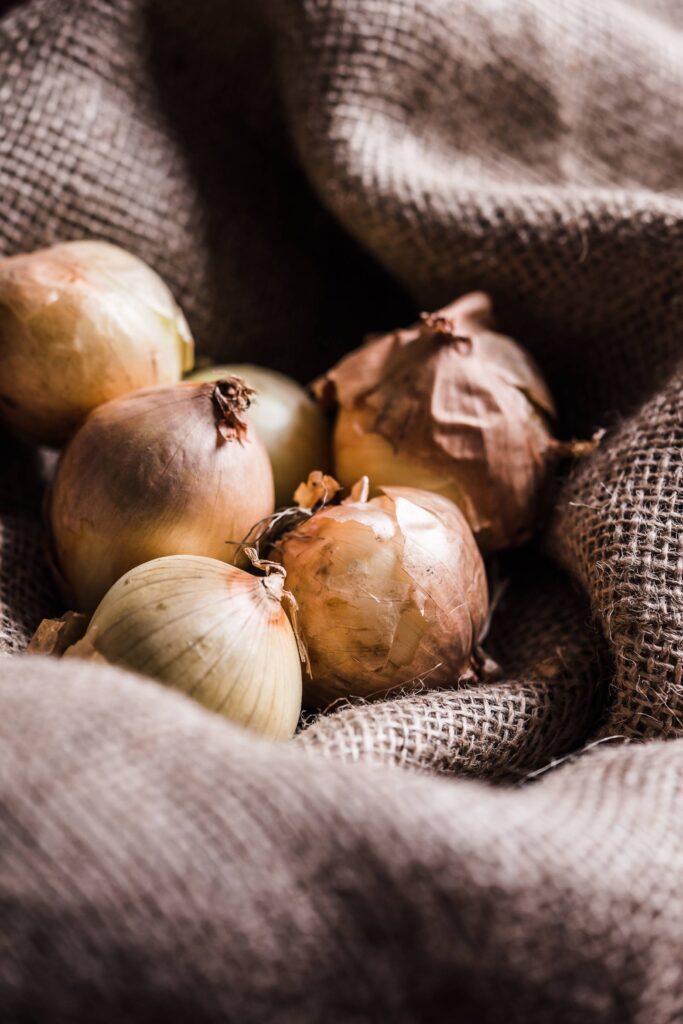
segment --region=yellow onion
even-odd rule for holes
[[[471,293],[432,315],[424,315],[419,325],[376,338],[348,356],[313,386],[319,398],[339,405],[333,440],[335,475],[346,487],[364,473],[377,485],[410,485],[434,491],[458,503],[483,548],[491,550],[519,545],[529,538],[536,525],[551,458],[558,448],[549,429],[555,406],[542,377],[530,356],[511,339],[493,331],[490,299],[482,293]]]
[[[235,542],[240,542],[255,522],[272,513],[274,505],[272,473],[267,453],[252,427],[243,419],[251,391],[236,377],[215,383],[185,383],[135,392],[97,408],[65,449],[56,472],[50,508],[55,558],[75,608],[90,612],[115,580],[136,565],[164,555],[197,554],[232,562],[237,552]]]
[[[330,460],[328,423],[319,407],[298,383],[282,374],[270,369],[245,364],[239,365],[210,367],[196,371],[190,375],[189,380],[214,380],[222,376],[237,375],[257,392],[248,414],[268,452],[272,463],[275,486],[276,507],[290,505],[294,491],[301,480],[316,468],[327,468]]]
[[[114,584],[96,610],[83,641],[70,650],[69,654],[91,656],[93,651],[111,663],[145,674],[186,693],[209,709],[221,713],[233,721],[274,738],[288,738],[294,733],[301,709],[302,675],[297,639],[282,604],[286,594],[281,566],[267,566],[267,575],[259,577],[213,559],[180,555],[157,559],[134,568]]]
[[[369,500],[359,487],[342,504],[325,506],[279,539],[276,549],[287,572],[288,584],[299,606],[299,621],[311,666],[312,680],[304,684],[305,701],[321,707],[342,696],[379,697],[394,689],[451,684],[470,666],[471,656],[488,616],[488,593],[484,564],[469,526],[459,509],[450,501],[432,493],[411,488],[383,487],[381,495]]]
[[[60,445],[70,436],[93,408],[122,394],[146,386],[176,383],[193,364],[193,340],[184,316],[161,278],[140,259],[113,245],[97,241],[78,241],[0,260],[0,418],[17,433],[39,444]]]

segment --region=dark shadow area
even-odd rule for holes
[[[338,355],[357,345],[365,333],[410,321],[417,311],[407,295],[340,227],[318,201],[297,165],[284,121],[268,36],[256,15],[234,16],[226,4],[202,0],[184,8],[151,0],[146,11],[151,64],[161,106],[171,130],[182,146],[202,204],[202,231],[209,262],[211,308],[195,318],[199,352],[218,357],[267,363],[306,381],[326,368]]]
[[[42,505],[47,462],[43,453],[19,442],[0,431],[0,458],[2,465],[0,476],[0,651],[18,651],[23,649],[42,618],[61,614],[62,604],[53,581],[44,549],[45,533],[42,520]]]

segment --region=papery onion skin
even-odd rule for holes
[[[266,450],[248,423],[241,436],[226,440],[220,434],[221,423],[214,397],[214,383],[183,383],[167,388],[143,389],[95,409],[64,451],[55,476],[51,505],[52,534],[57,565],[69,588],[72,607],[91,612],[110,586],[131,567],[164,555],[195,554],[233,562],[238,549],[233,542],[240,542],[255,522],[273,513],[274,501],[272,474]]]
[[[145,674],[186,693],[209,709],[221,713],[235,722],[277,740],[292,737],[300,717],[302,687],[300,659],[294,632],[281,602],[283,577],[258,577],[210,558],[172,555],[135,567],[112,586],[96,610],[86,635],[96,652],[114,664]]]
[[[277,371],[248,364],[212,366],[195,371],[188,379],[198,381],[207,381],[233,375],[239,376],[257,392],[248,414],[267,450],[271,459],[275,484],[276,506],[290,506],[296,486],[314,469],[328,470],[331,462],[328,423],[320,408],[297,382]]]
[[[375,485],[409,483],[447,496],[462,508],[484,551],[519,546],[531,536],[537,526],[555,443],[549,426],[554,415],[553,400],[533,359],[511,339],[494,332],[490,299],[482,293],[472,293],[424,319],[420,324],[375,339],[349,355],[313,386],[319,398],[339,405],[333,440],[335,475],[346,487],[366,473]]]
[[[325,507],[280,539],[276,548],[287,573],[287,584],[298,602],[300,625],[311,663],[312,679],[303,681],[305,702],[322,708],[340,697],[378,698],[392,690],[452,685],[467,667],[488,615],[488,593],[484,563],[466,519],[453,503],[437,495],[411,488],[385,487],[382,495],[367,502],[347,500],[340,505]]]
[[[0,419],[18,434],[34,442],[58,447],[70,437],[92,409],[118,396],[143,387],[176,383],[193,364],[193,339],[184,316],[163,280],[146,263],[117,246],[95,240],[70,242],[0,260]]]

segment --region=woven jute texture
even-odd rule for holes
[[[0,812],[1,858],[0,1001],[4,1021],[279,1022],[361,1021],[580,1024],[633,1021],[661,1024],[679,1019],[681,1006],[681,905],[679,865],[683,862],[683,741],[599,748],[522,789],[500,789],[469,780],[420,777],[407,771],[308,759],[289,745],[270,744],[243,733],[179,695],[120,672],[23,656],[6,658],[0,688]]]
[[[4,1019],[22,1021],[381,1021],[670,1022],[683,1017],[683,900],[678,879],[683,866],[683,601],[681,359],[683,328],[683,4],[678,0],[249,0],[26,0],[0,7],[0,251],[7,254],[74,237],[106,237],[147,259],[173,287],[204,355],[265,362],[310,380],[369,331],[394,328],[474,287],[490,291],[502,327],[533,350],[557,399],[563,436],[607,429],[600,449],[558,481],[541,560],[524,552],[498,570],[508,582],[487,643],[503,669],[496,682],[333,709],[283,747],[258,741],[153,684],[95,666],[56,664],[20,654],[40,617],[62,610],[45,560],[41,505],[46,460],[2,436],[0,440],[0,1005]]]
[[[616,430],[606,446],[575,472],[564,488],[550,537],[553,550],[588,590],[615,657],[614,697],[612,711],[604,728],[611,732],[639,736],[683,736],[683,501],[683,375],[679,369],[666,387]]]

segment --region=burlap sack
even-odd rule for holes
[[[683,742],[604,747],[520,790],[489,788],[474,781],[417,778],[412,772],[307,759],[291,746],[259,741],[168,690],[113,670],[15,657],[6,659],[0,687],[0,886],[0,1004],[4,1021],[111,1023],[183,1021],[238,1024],[346,1022],[550,1024],[668,1024],[681,1018],[681,904],[679,868],[683,858]]]
[[[560,486],[546,548],[585,592],[575,596],[557,567],[540,576],[521,558],[490,638],[505,675],[494,684],[343,709],[309,725],[287,749],[259,743],[151,685],[98,670],[13,657],[0,658],[1,921],[0,1003],[8,1020],[371,1020],[670,1021],[683,1014],[680,950],[680,743],[629,744],[592,753],[519,792],[338,762],[343,759],[522,781],[593,738],[679,734],[681,698],[678,367],[682,328],[683,9],[679,1],[497,0],[323,0],[194,0],[26,0],[8,7],[0,22],[0,245],[7,254],[68,237],[103,236],[141,254],[165,276],[185,307],[203,354],[266,362],[311,378],[368,331],[393,326],[474,286],[491,291],[503,326],[533,349],[558,399],[563,434],[609,428],[601,449]],[[40,618],[58,607],[41,550],[40,466],[3,439],[0,475],[0,649],[19,651]]]

